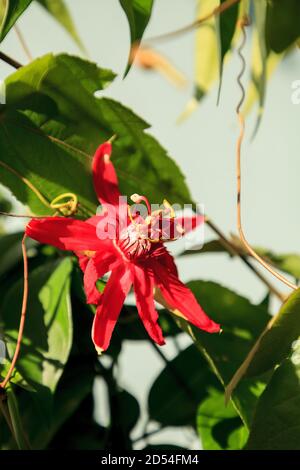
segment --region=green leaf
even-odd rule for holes
[[[118,410],[118,424],[117,422],[118,427],[122,427],[124,431],[128,434],[133,429],[137,422],[140,416],[140,408],[138,402],[134,396],[125,390],[121,390],[118,394],[117,399],[119,409]]]
[[[182,326],[192,337],[196,345],[208,360],[219,379],[224,386],[229,382],[232,376],[251,348],[253,344],[265,327],[270,317],[263,307],[251,304],[247,299],[240,296],[226,288],[212,282],[194,281],[187,283],[206,313],[217,322],[221,324],[222,333],[218,335],[214,334],[209,334],[189,325],[184,320],[179,321]],[[256,380],[250,380],[242,382],[233,396],[234,405],[246,426],[250,426],[256,402],[264,386],[265,377],[261,377]]]
[[[8,407],[14,433],[15,438],[19,449],[22,450],[28,450],[29,446],[24,432],[24,429],[19,410],[18,403],[13,389],[10,385],[6,390]]]
[[[205,360],[199,353],[193,345],[179,353],[172,361],[166,365],[153,384],[149,394],[148,405],[149,414],[150,418],[166,426],[180,426],[194,423],[195,416],[198,404],[202,400],[208,395],[208,391],[212,388],[220,388],[218,381],[210,369]]]
[[[84,399],[76,410],[64,424],[48,445],[48,449],[53,450],[93,450],[98,451],[105,448],[104,445],[107,441],[109,430],[101,426],[96,423],[93,416],[94,412],[94,402],[92,392],[90,392]]]
[[[237,3],[217,17],[217,22],[216,20],[218,36],[219,58],[219,79],[218,102],[219,102],[220,95],[222,83],[222,78],[224,62],[225,57],[227,53],[230,49],[231,45],[234,35],[237,22],[239,8]],[[221,4],[227,0],[221,0]]]
[[[7,106],[2,108],[0,135],[0,172],[3,183],[10,188],[18,199],[29,206],[34,212],[42,214],[49,212],[28,186],[20,183],[20,179],[11,171],[1,167],[1,161],[26,178],[37,188],[48,201],[62,193],[73,192],[77,193],[83,212],[94,213],[96,209],[96,198],[93,188],[91,174],[91,155],[100,143],[117,134],[112,158],[117,170],[122,194],[130,195],[137,192],[144,194],[154,203],[161,203],[167,194],[170,201],[183,204],[192,202],[183,176],[177,166],[153,137],[143,131],[149,126],[131,111],[113,100],[95,97],[94,93],[113,79],[113,73],[98,68],[92,63],[64,54],[56,56],[48,54],[9,76],[7,80]]]
[[[151,16],[154,0],[119,0],[122,7],[126,15],[129,24],[131,40],[131,47],[135,44],[140,42],[142,38]],[[131,60],[129,59],[127,68],[125,74],[127,74],[130,68],[130,64]]]
[[[269,47],[277,53],[282,52],[298,39],[300,35],[300,25],[299,21],[300,13],[300,2],[297,0],[285,0],[284,2],[281,0],[269,0],[267,4],[266,33],[266,40]]]
[[[243,106],[243,112],[246,116],[252,109],[254,105],[259,99],[259,92],[261,88],[259,85],[259,77],[261,73],[259,66],[258,60],[259,54],[258,42],[254,34],[254,43],[252,49],[251,79],[249,83],[248,88],[246,91],[246,96],[245,103]],[[291,51],[291,47],[288,50],[281,54],[277,54],[272,51],[268,51],[268,55],[266,59],[265,70],[266,68],[266,80],[269,81],[282,61],[285,57]]]
[[[45,8],[49,14],[53,16],[62,26],[70,35],[81,50],[82,52],[86,52],[85,48],[78,34],[70,12],[67,6],[63,0],[37,0],[41,6]]]
[[[55,389],[69,355],[72,342],[72,322],[69,293],[72,262],[67,258],[62,261],[41,266],[29,274],[30,294],[27,309],[27,315],[21,350],[17,364],[17,368],[21,375],[38,390],[54,393]],[[20,311],[22,301],[23,279],[11,287],[2,301],[1,312],[2,325],[9,355],[13,354],[18,331]]]
[[[197,427],[199,436],[204,450],[238,450],[243,448],[247,440],[248,434],[247,430],[243,424],[235,409],[231,403],[226,406],[224,400],[224,393],[213,391],[208,398],[203,401],[198,408],[197,419]]]
[[[34,447],[40,449],[45,449],[56,434],[79,408],[84,399],[91,393],[94,381],[95,373],[92,360],[84,364],[82,356],[71,360],[67,365],[63,375],[54,394],[51,420],[49,426],[37,407],[33,408],[36,412],[26,413],[26,424],[30,431],[31,441]],[[39,429],[39,434],[36,433],[37,426]]]
[[[299,428],[300,416],[300,391],[299,342],[297,342],[291,359],[286,359],[282,363],[275,371],[270,381],[258,402],[248,442],[246,448],[250,450],[300,450],[300,432]]]
[[[260,124],[263,112],[266,91],[267,69],[267,59],[270,51],[267,48],[265,36],[267,9],[267,2],[259,0],[253,0],[254,2],[255,32],[257,36],[253,38],[257,40],[257,46],[254,42],[253,50],[257,51],[257,55],[254,54],[254,58],[252,66],[252,79],[257,89],[258,95],[258,114],[253,136],[255,136]]]
[[[15,368],[10,378],[10,382],[26,390],[31,391],[35,391],[35,390],[24,378]],[[0,376],[3,380],[6,376],[10,366],[10,362],[7,360],[5,360],[1,363],[0,361]]]
[[[300,289],[292,293],[282,307],[272,323],[272,326],[268,329],[259,342],[259,346],[247,370],[247,376],[252,376],[259,375],[272,368],[284,360],[290,352],[292,344],[300,335],[300,319],[299,315],[300,309]]]
[[[18,19],[27,8],[30,4],[32,0],[2,0],[2,3],[0,7],[0,42],[3,40],[9,31],[14,25]]]

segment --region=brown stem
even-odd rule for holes
[[[0,51],[0,59],[7,63],[9,65],[16,69],[18,69],[23,66],[20,63],[8,56],[4,53]]]
[[[190,24],[183,27],[175,31],[164,34],[147,39],[146,42],[152,43],[155,42],[159,42],[172,39],[176,37],[191,31],[195,29],[207,21],[214,16],[220,15],[221,14],[239,2],[241,0],[227,0],[219,6],[215,8],[209,13],[203,17],[199,18]]]
[[[23,295],[22,308],[19,328],[17,342],[16,347],[10,367],[4,380],[0,384],[0,388],[4,389],[9,381],[12,374],[14,370],[19,354],[21,348],[21,344],[24,330],[26,315],[28,295],[28,264],[26,248],[25,243],[26,235],[24,234],[22,241],[22,246],[24,269],[24,284]]]
[[[246,264],[249,269],[266,285],[270,292],[271,292],[282,302],[286,300],[286,296],[275,288],[262,273],[260,273],[247,257],[241,253],[235,245],[229,240],[227,238],[223,232],[208,218],[206,218],[206,224],[218,235],[220,242],[228,252],[231,256],[238,256],[244,264]]]
[[[237,142],[236,159],[237,190],[237,226],[241,241],[249,254],[254,258],[267,270],[275,277],[292,289],[296,290],[297,286],[291,282],[275,270],[259,255],[256,252],[251,246],[247,240],[242,226],[241,203],[241,148],[244,136],[245,126],[245,122],[240,110],[245,98],[245,90],[241,81],[243,75],[245,70],[246,64],[242,51],[246,41],[246,37],[245,26],[249,24],[249,20],[246,18],[241,21],[241,26],[243,37],[240,47],[238,49],[238,53],[242,63],[242,67],[237,79],[238,84],[241,90],[242,94],[241,98],[237,106],[236,111],[239,121],[240,127],[240,131]]]

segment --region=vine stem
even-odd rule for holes
[[[245,91],[241,81],[242,76],[246,66],[242,51],[246,41],[246,36],[245,27],[249,22],[245,20],[241,22],[241,27],[243,34],[243,38],[240,46],[238,52],[242,62],[242,68],[237,80],[242,92],[241,98],[236,109],[237,114],[240,126],[240,132],[237,143],[237,157],[236,161],[237,171],[237,221],[240,237],[241,240],[247,250],[257,261],[277,278],[293,289],[297,289],[297,286],[288,281],[287,279],[278,273],[255,252],[246,239],[242,226],[241,213],[241,145],[243,140],[245,125],[243,116],[241,114],[240,109],[243,103],[245,96]],[[279,313],[271,318],[267,325],[258,338],[239,368],[237,370],[228,384],[225,389],[225,403],[227,403],[236,387],[246,372],[255,355],[259,348],[262,339],[265,335],[272,327],[279,317],[280,311]]]
[[[23,66],[18,62],[7,55],[1,51],[0,52],[0,59],[5,62],[9,65],[16,69],[18,69]]]
[[[14,28],[19,41],[24,51],[24,52],[30,62],[33,58],[25,40],[25,39],[18,25],[15,22]]]
[[[0,166],[1,166],[8,171],[13,174],[19,179],[28,187],[32,190],[37,197],[47,208],[51,208],[50,204],[46,199],[40,192],[29,180],[14,169],[12,168],[4,162],[0,160]]]
[[[227,238],[223,232],[217,227],[213,221],[212,222],[207,216],[205,219],[206,224],[218,235],[220,242],[231,256],[238,256],[243,263],[265,284],[269,291],[275,295],[281,302],[285,302],[286,298],[285,294],[276,289],[276,287],[271,284],[267,278],[258,270],[256,268],[251,262],[245,255],[241,254],[237,247],[229,240]]]
[[[214,16],[220,15],[221,14],[236,4],[240,2],[240,0],[226,0],[217,7],[210,12],[204,16],[185,26],[174,31],[164,34],[150,38],[145,41],[147,43],[159,42],[172,39],[176,37],[191,31],[195,29],[200,26]]]
[[[25,242],[26,238],[26,234],[23,235],[22,242],[23,263],[24,267],[24,280],[23,297],[21,315],[19,328],[16,347],[9,369],[5,378],[0,384],[0,388],[4,389],[9,381],[15,367],[20,352],[22,339],[25,325],[27,307],[28,297],[28,263],[26,247]]]
[[[236,111],[238,118],[240,129],[239,135],[237,140],[236,157],[236,167],[237,189],[237,227],[240,238],[247,252],[275,277],[292,289],[296,290],[297,286],[291,282],[275,270],[252,248],[245,235],[243,228],[242,221],[241,198],[242,183],[241,170],[241,149],[245,131],[245,123],[244,118],[241,112],[241,107],[245,98],[245,90],[241,80],[246,68],[246,62],[242,52],[246,42],[246,37],[245,26],[249,25],[249,20],[245,16],[240,23],[243,35],[242,41],[238,49],[238,54],[242,63],[242,68],[237,78],[237,82],[241,90],[241,98],[237,106]]]

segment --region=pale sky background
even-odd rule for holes
[[[235,231],[235,148],[238,129],[234,110],[239,96],[236,79],[240,63],[236,57],[225,67],[220,105],[216,108],[216,88],[202,103],[198,110],[183,124],[177,125],[176,120],[191,96],[194,67],[194,34],[190,33],[155,47],[174,63],[188,78],[190,85],[183,91],[176,88],[160,76],[133,68],[126,79],[122,80],[129,49],[129,32],[126,18],[117,0],[67,0],[80,34],[92,60],[100,66],[111,69],[121,75],[104,93],[126,104],[152,125],[150,132],[158,139],[180,166],[186,177],[194,200],[205,205],[206,213],[227,233]],[[254,142],[249,142],[256,117],[251,115],[247,122],[248,133],[243,149],[243,166],[244,184],[243,201],[244,227],[249,240],[254,245],[266,246],[279,252],[300,252],[299,227],[299,132],[300,105],[291,104],[292,82],[300,79],[299,51],[295,51],[278,69],[268,85],[266,104],[262,123]],[[265,288],[239,260],[229,260],[227,255],[200,255],[178,260],[181,277],[184,281],[192,279],[200,279],[217,281],[256,302],[264,298]],[[68,35],[40,6],[33,3],[18,23],[33,56],[37,57],[51,51],[81,54]],[[121,358],[119,372],[121,384],[139,398],[144,409],[148,389],[163,364],[147,343],[126,343]],[[146,32],[145,38],[174,30],[193,21],[195,16],[195,0],[156,0],[152,18]],[[183,432],[170,429],[150,439],[150,443],[167,442],[197,448],[199,443],[188,430]],[[10,31],[1,48],[17,60],[26,64],[26,58],[14,31]],[[100,404],[96,415],[104,420],[105,406],[101,395],[103,387],[100,383],[96,390]],[[8,65],[0,63],[0,80],[13,71]],[[167,357],[174,357],[173,344],[168,344],[163,350]],[[142,427],[141,422],[133,434],[137,438]],[[273,279],[274,285],[285,291],[285,287]],[[206,229],[206,239],[212,238],[212,234]],[[188,345],[188,338],[182,337],[181,342]],[[174,244],[173,251],[178,250]]]

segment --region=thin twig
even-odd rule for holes
[[[220,15],[221,14],[239,2],[241,0],[227,0],[219,6],[213,9],[211,12],[189,24],[177,30],[164,34],[147,39],[146,40],[147,43],[161,42],[163,41],[170,40],[178,36],[180,36],[197,28],[214,16]]]
[[[218,235],[220,242],[231,256],[238,256],[241,260],[266,286],[281,302],[285,301],[286,297],[285,295],[276,289],[276,287],[271,284],[265,276],[261,273],[256,268],[247,257],[241,253],[238,249],[212,221],[211,221],[207,216],[205,220],[208,226]]]
[[[7,63],[9,65],[16,69],[18,69],[23,66],[20,63],[8,56],[4,53],[0,51],[0,59]]]
[[[241,205],[241,148],[244,136],[245,126],[244,119],[240,111],[245,97],[245,90],[241,80],[246,67],[245,59],[242,52],[246,42],[246,35],[245,28],[249,23],[249,19],[245,18],[241,21],[241,27],[243,35],[242,41],[238,49],[238,54],[242,62],[242,67],[237,79],[237,81],[242,93],[241,98],[237,106],[236,111],[240,126],[240,131],[237,142],[236,161],[237,189],[237,227],[241,241],[249,254],[254,258],[267,270],[274,276],[292,289],[296,290],[297,286],[291,282],[275,270],[259,255],[256,252],[251,246],[247,240],[242,226]]]
[[[142,440],[146,440],[150,437],[162,431],[163,430],[163,426],[160,426],[160,427],[151,431],[146,432],[142,435],[138,437],[133,439],[132,442],[134,444]]]
[[[0,210],[0,215],[3,216],[17,218],[35,219],[43,219],[48,217],[52,217],[48,214],[49,215],[39,216],[29,215],[21,214],[9,213],[1,211]]]
[[[9,369],[5,378],[0,384],[0,388],[4,389],[9,381],[12,374],[14,370],[19,354],[21,348],[21,344],[24,330],[26,315],[28,296],[28,264],[26,247],[25,243],[26,235],[25,233],[22,240],[22,247],[24,270],[24,280],[23,297],[21,315],[19,328],[16,347]]]
[[[25,40],[25,39],[18,25],[15,22],[14,28],[19,40],[24,51],[29,61],[32,61],[33,59],[33,58]]]
[[[17,171],[4,162],[0,160],[0,165],[8,171],[13,174],[19,179],[28,187],[32,190],[37,197],[47,208],[51,208],[50,204],[37,188],[25,177],[22,175]]]

